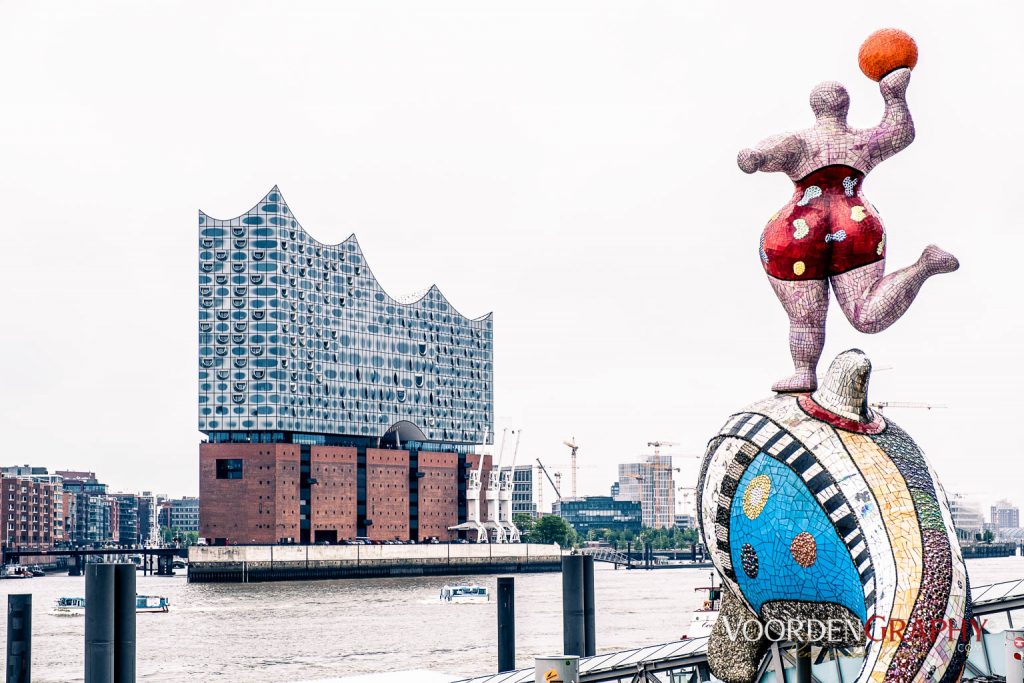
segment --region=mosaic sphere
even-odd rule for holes
[[[879,81],[887,74],[900,68],[915,68],[918,58],[918,48],[913,38],[904,31],[893,28],[886,28],[874,32],[864,41],[859,50],[858,59],[860,68],[864,74],[874,81]]]
[[[944,637],[908,639],[887,647],[865,639],[865,626],[876,616],[886,623],[969,618],[968,577],[945,494],[917,444],[903,429],[872,408],[867,394],[872,364],[862,352],[854,348],[836,357],[814,393],[778,393],[732,413],[709,441],[698,484],[698,526],[724,585],[722,615],[734,624],[746,619],[768,624],[784,623],[786,639],[842,647],[865,647],[865,665],[855,683],[900,683],[926,677],[935,665],[931,680],[950,680],[964,668],[966,642]],[[710,667],[718,678],[736,683],[752,681],[765,644],[755,640],[729,639],[720,628],[712,633],[708,654]],[[841,625],[823,637],[803,626],[818,622]]]

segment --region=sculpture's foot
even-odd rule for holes
[[[793,375],[777,382],[772,387],[773,391],[781,393],[794,393],[811,392],[817,389],[817,381],[816,372],[807,370],[805,371],[799,371]]]
[[[958,259],[954,256],[935,245],[928,245],[923,251],[921,256],[919,262],[930,275],[941,274],[956,271],[960,265]]]

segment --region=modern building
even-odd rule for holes
[[[94,472],[70,471],[56,471],[63,479],[64,491],[75,499],[68,506],[74,510],[68,530],[69,541],[76,545],[89,545],[119,541],[119,507],[116,500],[107,493],[107,485],[99,482]]]
[[[138,506],[138,517],[140,542],[149,545],[157,545],[161,542],[158,515],[157,498],[152,492],[144,491],[137,496]]]
[[[977,503],[971,501],[962,494],[956,493],[949,500],[951,517],[959,539],[967,541],[974,541],[977,535],[982,533],[984,526],[984,520],[980,508]]]
[[[672,528],[675,524],[675,488],[671,455],[645,455],[640,462],[619,464],[619,470],[617,499],[636,501],[642,505],[643,526],[651,528]]]
[[[141,543],[139,517],[139,505],[138,498],[135,494],[127,493],[115,493],[110,496],[117,506],[118,512],[118,542],[123,545],[136,545]]]
[[[46,495],[49,501],[50,508],[49,543],[53,545],[60,545],[68,541],[68,513],[65,493],[63,489],[63,479],[60,475],[48,473],[47,468],[25,465],[4,467],[0,468],[0,477],[11,479],[20,479],[42,484],[48,489]],[[0,535],[6,533],[9,522],[14,521],[10,519],[0,524]],[[10,513],[14,512],[8,502],[3,509]]]
[[[523,514],[535,519],[538,515],[537,505],[534,494],[533,465],[516,465],[512,473],[513,490],[512,495],[512,515]],[[503,473],[507,472],[509,468],[502,468]]]
[[[689,514],[675,514],[675,528],[682,530],[693,529],[695,528],[695,521],[693,516]]]
[[[276,186],[261,202],[241,216],[224,221],[199,213],[198,260],[199,429],[208,439],[200,445],[200,535],[215,543],[331,542],[356,537],[384,540],[451,536],[450,527],[467,520],[466,486],[474,446],[493,442],[492,316],[468,319],[455,310],[435,286],[412,298],[393,298],[377,283],[353,235],[336,246],[319,242],[302,229]]]
[[[54,543],[54,487],[50,482],[32,477],[9,476],[5,473],[0,476],[0,543],[24,549],[45,550],[52,548]]]
[[[592,530],[609,530],[617,532],[626,531],[639,532],[642,526],[642,505],[637,501],[616,499],[610,496],[591,496],[577,499],[562,499],[559,508],[559,515],[581,535],[585,535]]]
[[[1020,528],[1020,517],[1019,508],[1008,501],[1004,499],[999,501],[990,508],[990,518],[993,530],[1012,529]]]
[[[198,532],[200,525],[200,512],[199,499],[195,497],[182,497],[184,498],[171,499],[169,509],[169,527],[178,532]]]

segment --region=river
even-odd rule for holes
[[[169,614],[138,614],[138,677],[146,681],[305,681],[376,672],[421,669],[468,675],[494,671],[497,656],[495,603],[471,605],[442,604],[436,599],[446,577],[239,584],[188,584],[184,577],[144,577],[138,574],[138,593],[168,596],[172,604]],[[691,613],[702,598],[693,590],[708,583],[709,569],[617,570],[598,564],[595,588],[598,651],[609,651],[676,640],[687,631]],[[48,613],[56,597],[84,595],[84,578],[58,575],[24,580],[0,580],[4,603],[8,592],[33,593],[33,680],[43,683],[83,680],[83,618],[57,617]],[[557,653],[561,646],[561,575],[555,573],[515,576],[517,655],[519,667],[531,665],[535,656]],[[974,586],[1024,577],[1024,557],[968,560],[971,581]],[[495,590],[496,576],[480,576],[472,579]],[[0,625],[6,643],[6,621]]]

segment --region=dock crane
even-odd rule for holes
[[[563,442],[563,444],[571,449],[571,495],[572,499],[575,499],[577,494],[577,489],[576,485],[577,481],[577,456],[578,446],[575,441],[575,436],[570,439]]]
[[[519,543],[521,539],[520,532],[513,522],[512,502],[514,487],[514,479],[515,467],[521,435],[521,429],[516,429],[512,432],[515,436],[515,443],[513,449],[512,463],[506,470],[501,472],[500,485],[498,492],[498,504],[499,512],[498,523],[503,529],[508,543]]]
[[[489,474],[487,490],[485,492],[485,499],[487,503],[487,520],[483,522],[483,526],[494,532],[494,542],[501,543],[505,542],[505,530],[501,523],[499,495],[501,486],[501,468],[508,429],[504,428],[502,435],[499,450],[497,463],[493,463]]]
[[[448,527],[448,531],[476,531],[477,536],[476,543],[488,542],[488,534],[486,529],[480,521],[480,494],[482,486],[482,471],[484,459],[483,449],[486,444],[482,443],[477,469],[469,471],[468,475],[466,491],[467,513],[465,522],[457,525]]]

